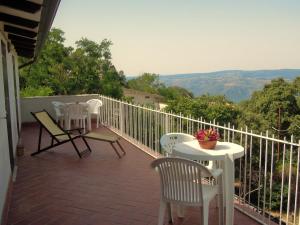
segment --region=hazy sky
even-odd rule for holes
[[[66,44],[74,46],[74,42],[83,37],[99,42],[105,38],[109,39],[114,43],[111,49],[114,65],[119,69],[130,75],[138,75],[144,72],[163,74],[168,74],[198,72],[205,72],[230,69],[242,69],[246,70],[290,68],[300,68],[300,0],[205,0],[105,0],[62,0],[54,21],[53,26],[61,29],[65,32]]]

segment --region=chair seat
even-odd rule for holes
[[[107,141],[111,142],[115,142],[120,138],[116,135],[112,134],[103,134],[92,132],[90,132],[84,135],[85,138],[89,138],[97,140]]]

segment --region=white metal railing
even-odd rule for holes
[[[300,159],[300,142],[295,143],[292,136],[290,141],[276,139],[273,134],[271,137],[267,132],[259,134],[255,134],[246,128],[238,130],[229,124],[222,126],[214,122],[207,122],[201,119],[195,119],[189,116],[178,115],[120,101],[104,96],[99,96],[103,102],[103,106],[101,110],[101,122],[117,133],[149,154],[155,157],[163,154],[159,142],[161,136],[166,133],[173,132],[179,132],[193,134],[198,130],[210,127],[217,129],[220,134],[223,141],[228,141],[240,144],[245,148],[245,153],[244,157],[236,161],[235,170],[235,180],[236,208],[240,210],[264,224],[273,224],[271,223],[299,225],[300,223],[299,181]]]

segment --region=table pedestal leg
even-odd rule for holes
[[[224,172],[223,170],[225,177],[224,187],[225,197],[225,203],[226,219],[225,224],[228,225],[233,225],[234,217],[234,161],[232,157],[233,156],[227,155],[224,162]]]

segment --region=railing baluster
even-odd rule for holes
[[[282,224],[282,214],[283,200],[284,194],[283,196],[284,187],[285,171],[285,162],[286,148],[286,144],[284,144],[283,149],[283,154],[282,158],[283,156],[282,163],[282,170],[281,191],[280,207],[279,224]],[[286,140],[286,138],[283,139]]]
[[[270,223],[272,208],[271,199],[272,201],[272,187],[273,181],[272,183],[273,179],[273,166],[274,160],[273,162],[274,154],[274,141],[272,141],[271,144],[271,168],[269,182],[270,183],[269,186],[269,223]],[[273,139],[274,137],[274,133],[272,137]]]
[[[249,183],[248,187],[249,185],[248,190],[248,203],[250,203],[252,189],[251,187],[252,181],[251,183],[252,179],[252,151],[253,141],[253,137],[252,135],[253,133],[251,129],[250,141],[249,154],[250,152],[249,159]]]
[[[259,152],[259,170],[258,191],[258,211],[260,211],[260,202],[261,198],[260,200],[261,190],[261,179],[262,163],[262,140],[263,142],[262,138],[260,138],[259,143],[260,143]],[[261,135],[262,137],[262,133],[260,133]]]
[[[296,224],[297,210],[297,206],[299,190],[298,191],[299,185],[299,178],[300,162],[300,147],[298,147],[298,154],[296,166],[296,179],[295,194],[294,211],[294,219],[293,223]],[[300,206],[299,208],[299,225],[300,223]],[[299,143],[300,145],[300,140]]]
[[[290,150],[289,168],[289,172],[288,189],[288,197],[287,206],[287,210],[286,214],[287,212],[286,222],[289,223],[289,218],[290,208],[290,204],[291,186],[292,172],[292,168],[293,152],[293,147],[291,144]],[[293,136],[291,136],[291,143],[293,142]]]
[[[264,171],[264,186],[263,191],[264,189],[263,198],[263,216],[265,216],[266,204],[266,194],[267,178],[267,167],[268,163],[267,165],[268,159],[268,139],[266,139],[265,142],[265,155],[264,162],[265,160]],[[267,130],[266,135],[268,138],[268,132]]]
[[[238,198],[239,200],[239,205],[241,202],[241,196],[242,180],[242,176],[241,178],[242,174],[242,158],[240,158],[239,161],[239,194]],[[240,139],[240,145],[242,145],[243,139],[243,133],[242,135],[243,128],[241,128]]]
[[[235,140],[235,129],[233,124],[232,131],[232,141],[234,144]]]
[[[245,205],[246,197],[247,181],[247,168],[248,154],[248,150],[247,152],[248,146],[248,136],[249,135],[245,134],[245,142],[244,147],[245,151],[244,160],[244,179],[243,179],[244,181],[243,188],[244,186],[243,191],[243,202]],[[246,126],[246,133],[248,132],[248,128]]]

